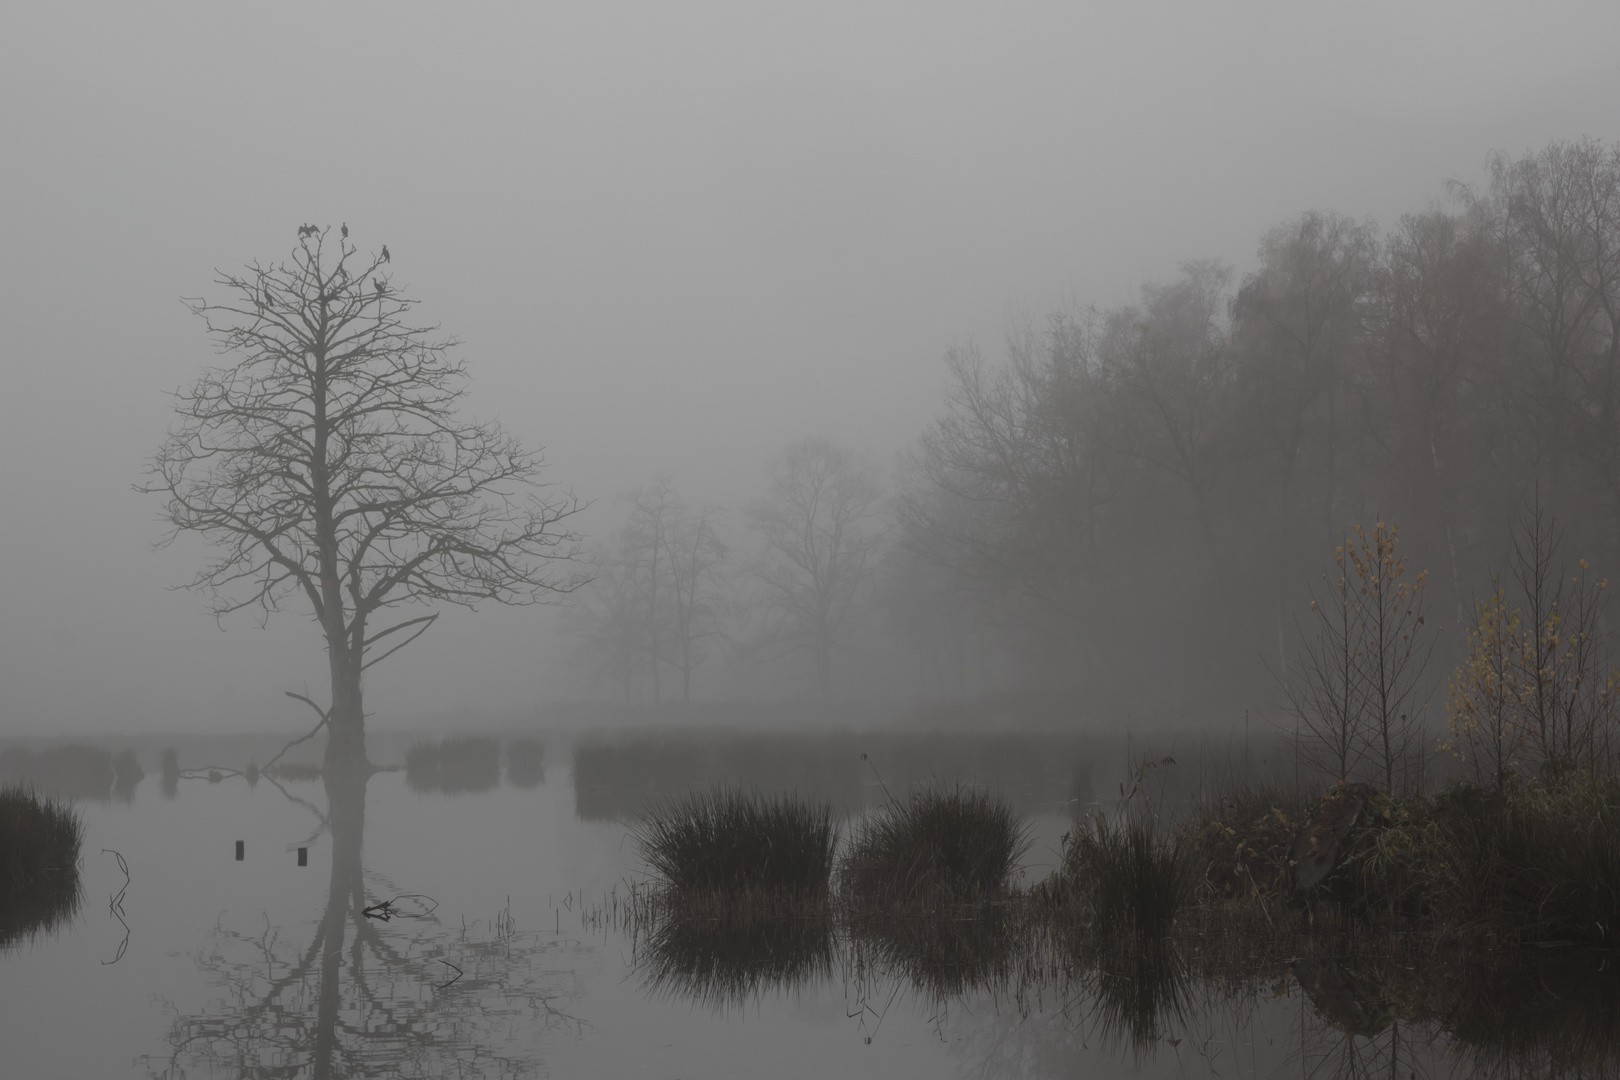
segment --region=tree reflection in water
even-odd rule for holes
[[[564,1007],[579,995],[575,977],[580,948],[516,931],[504,914],[480,936],[442,927],[426,906],[403,903],[381,911],[374,905],[395,895],[394,891],[367,901],[362,853],[368,767],[325,779],[333,863],[326,906],[312,939],[300,948],[269,923],[255,935],[228,928],[222,919],[197,960],[220,994],[200,1013],[175,1015],[167,1037],[172,1049],[166,1062],[148,1061],[164,1077],[226,1076],[271,1080],[458,1075],[512,1076],[532,1073],[537,1047],[522,1044],[522,1035],[581,1026]]]

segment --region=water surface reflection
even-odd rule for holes
[[[440,1075],[512,1076],[531,1075],[539,1049],[534,1038],[550,1028],[580,1026],[569,1007],[578,994],[576,946],[516,930],[508,915],[483,928],[453,930],[439,923],[432,901],[364,870],[362,856],[369,768],[325,779],[327,810],[317,813],[333,844],[325,911],[308,941],[266,922],[249,930],[229,925],[223,917],[195,958],[216,995],[203,1011],[175,1015],[167,1036],[172,1051],[160,1075],[310,1078]]]

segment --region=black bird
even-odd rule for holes
[[[349,232],[345,223],[341,224],[340,231],[342,239],[347,239]]]
[[[373,282],[376,293],[379,297],[383,296],[386,292],[386,286],[374,277]]]
[[[269,308],[272,304],[272,295],[267,285],[263,290],[263,305]]]
[[[381,252],[382,258],[385,263],[391,262],[391,257],[388,248],[385,243],[382,248]]]

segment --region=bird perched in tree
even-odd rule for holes
[[[309,236],[315,234],[319,231],[316,226],[305,223],[299,230],[299,234],[300,240]]]
[[[346,222],[341,224],[340,229],[341,236],[343,239],[347,239],[349,232],[347,228]]]
[[[382,246],[381,252],[382,260],[386,263],[391,262],[391,257],[387,246],[386,244]]]
[[[263,287],[263,298],[262,302],[265,307],[269,307],[272,306],[272,295],[268,286]]]
[[[373,282],[376,293],[379,297],[383,296],[386,292],[386,287],[384,284],[374,277]]]

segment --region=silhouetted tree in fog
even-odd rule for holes
[[[622,530],[615,545],[593,543],[583,558],[592,578],[587,585],[571,595],[563,626],[572,636],[576,655],[582,660],[596,681],[617,684],[626,705],[631,704],[637,682],[652,662],[646,603],[638,577],[638,568],[630,536]]]
[[[221,352],[234,359],[176,394],[177,422],[150,464],[151,478],[140,490],[164,496],[170,540],[184,532],[199,532],[219,553],[190,583],[213,596],[215,616],[252,608],[267,616],[294,598],[310,607],[325,636],[332,696],[322,716],[329,729],[327,763],[341,767],[364,761],[362,672],[426,630],[437,614],[416,615],[377,630],[372,623],[384,610],[404,604],[533,603],[570,589],[575,579],[557,574],[556,563],[574,553],[574,538],[560,527],[577,507],[571,497],[543,498],[536,489],[542,459],[493,423],[462,420],[455,411],[466,389],[466,371],[449,353],[453,343],[409,318],[413,306],[382,269],[390,255],[364,256],[345,237],[329,250],[326,230],[306,227],[288,263],[260,264],[215,279],[228,295],[224,302],[189,301]]]
[[[1234,319],[1246,410],[1243,427],[1252,436],[1249,451],[1261,467],[1274,512],[1270,530],[1277,569],[1277,648],[1280,667],[1287,669],[1285,642],[1301,569],[1294,550],[1326,544],[1343,512],[1344,448],[1361,422],[1351,387],[1354,352],[1360,341],[1363,301],[1371,289],[1376,231],[1336,214],[1312,212],[1268,232],[1260,244],[1261,268],[1246,278],[1234,303]]]
[[[707,657],[709,642],[722,634],[723,587],[720,572],[729,554],[716,529],[719,511],[707,507],[693,512],[681,499],[668,476],[659,475],[649,487],[630,492],[621,498],[630,505],[630,515],[611,546],[596,546],[589,557],[594,579],[571,603],[567,623],[583,657],[599,677],[619,683],[629,705],[636,685],[645,675],[651,679],[653,704],[661,703],[661,669],[665,664],[681,674],[683,702],[690,702],[692,675]]]
[[[860,602],[878,556],[881,489],[872,465],[857,453],[820,438],[808,438],[790,445],[774,456],[767,467],[769,493],[749,508],[750,517],[765,542],[766,552],[757,572],[763,587],[767,626],[758,646],[768,651],[807,651],[812,655],[819,687],[824,695],[830,692],[833,649],[853,632],[862,614]]]

